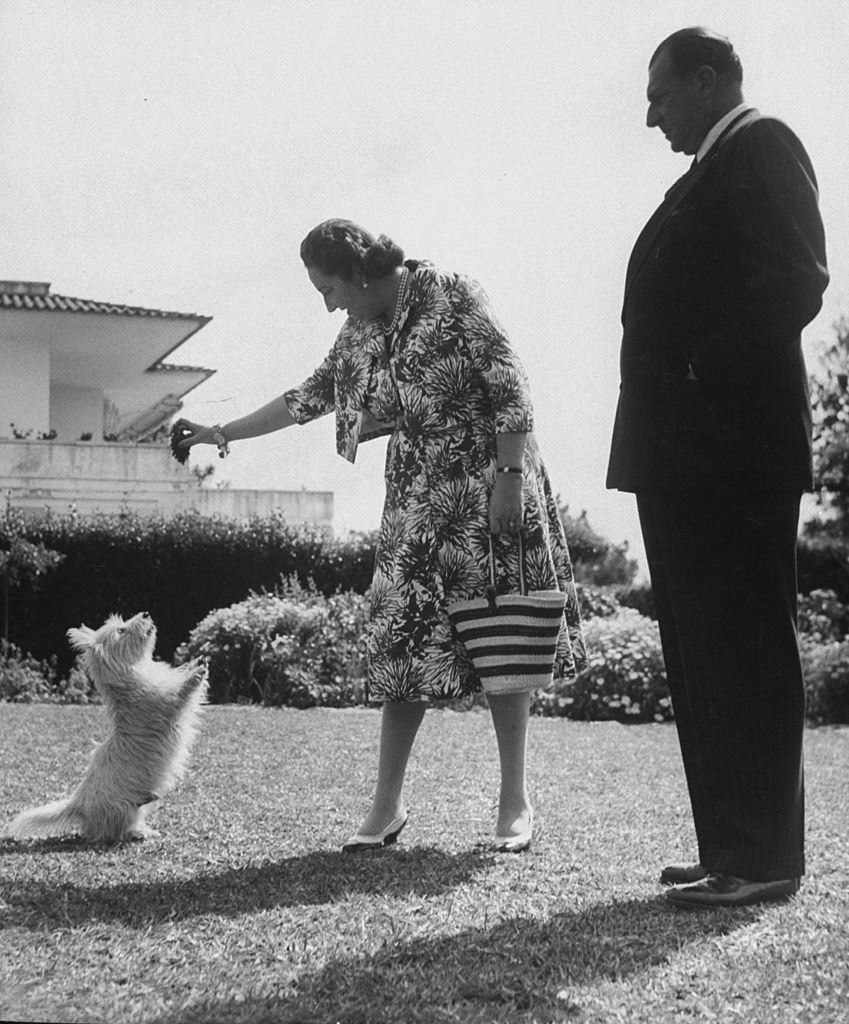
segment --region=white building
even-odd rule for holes
[[[72,504],[81,512],[131,510],[166,513],[189,508],[241,518],[280,509],[288,521],[332,529],[333,492],[202,489],[188,464],[180,466],[161,437],[182,402],[183,397],[216,371],[164,362],[183,343],[212,319],[208,317],[51,295],[49,283],[0,281],[0,495],[18,509],[65,511]]]

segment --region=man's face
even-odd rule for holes
[[[709,99],[705,96],[702,83],[696,71],[682,79],[673,74],[668,54],[664,49],[650,67],[647,91],[648,107],[646,123],[649,128],[659,127],[669,142],[673,151],[694,155],[710,129],[710,114]]]

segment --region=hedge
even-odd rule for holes
[[[137,515],[80,517],[72,512],[29,519],[13,512],[0,531],[0,537],[19,536],[63,554],[61,563],[41,578],[38,586],[24,585],[10,587],[9,638],[38,660],[57,655],[59,673],[66,673],[74,662],[65,635],[67,628],[84,623],[96,629],[113,611],[126,617],[143,610],[150,614],[158,626],[157,656],[169,661],[194,626],[214,609],[225,607],[245,598],[251,591],[274,588],[282,577],[294,577],[306,584],[310,579],[325,596],[340,590],[364,593],[373,575],[375,536],[362,534],[345,541],[334,540],[314,529],[289,525],[281,515],[254,517],[245,522],[187,511],[170,517]]]
[[[72,513],[26,520],[13,514],[0,524],[0,552],[16,537],[60,553],[62,558],[36,582],[11,584],[10,624],[15,643],[0,647],[0,700],[82,702],[97,698],[74,662],[64,635],[68,627],[82,622],[97,627],[113,610],[126,616],[142,610],[150,612],[160,629],[157,656],[167,661],[201,654],[210,661],[213,700],[295,705],[348,706],[362,701],[365,594],[371,580],[376,537],[361,534],[341,543],[307,528],[291,527],[279,516],[252,519],[246,523],[188,512],[168,519],[136,516],[80,518]],[[671,718],[658,631],[648,588],[577,585],[591,663],[573,684],[556,684],[534,697],[535,712],[581,719],[616,719],[624,722],[659,721]],[[810,721],[849,723],[849,605],[833,590],[816,589],[800,596],[799,617]]]

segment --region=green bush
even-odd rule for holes
[[[45,661],[38,660],[13,644],[0,640],[0,700],[15,703],[49,703],[78,704],[99,703],[100,699],[93,685],[79,665],[73,667],[66,678],[60,678],[57,669],[57,660],[55,656]]]
[[[619,604],[623,606],[633,608],[648,618],[657,620],[657,613],[651,583],[634,583],[627,586],[617,588],[615,593]]]
[[[56,676],[53,663],[39,661],[8,642],[0,640],[0,699],[17,703],[43,702],[50,699],[51,685]]]
[[[799,589],[802,594],[824,589],[833,591],[841,602],[849,602],[849,540],[835,532],[835,527],[827,522],[813,521],[806,524],[799,539],[797,550]]]
[[[816,590],[806,595],[800,595],[798,609],[799,633],[819,643],[826,643],[845,640],[849,634],[849,606],[839,600],[833,590]]]
[[[585,583],[575,583],[581,617],[584,622],[595,617],[610,617],[617,614],[622,609],[613,589],[609,587],[598,587]]]
[[[625,723],[667,721],[673,718],[657,624],[633,609],[623,608],[615,616],[590,618],[584,626],[589,662],[588,667],[571,683],[555,682],[551,688],[538,693],[534,700],[534,710],[539,713],[579,720],[613,720]]]
[[[27,518],[13,512],[15,534],[34,544],[42,544],[63,556],[61,563],[44,577],[39,588],[13,586],[10,593],[10,638],[39,659],[57,655],[59,671],[67,674],[74,661],[65,636],[66,629],[84,623],[96,629],[113,611],[126,617],[147,610],[158,626],[157,656],[168,661],[192,628],[212,610],[243,600],[249,593],[273,588],[282,576],[296,576],[303,583],[312,578],[319,591],[327,596],[341,589],[364,593],[372,579],[375,542],[373,535],[361,535],[339,542],[312,528],[289,526],[280,515],[252,518],[246,522],[188,512],[169,517],[136,515],[82,517],[73,513]]]
[[[343,707],[362,702],[364,696],[366,599],[352,592],[325,597],[315,587],[305,588],[292,577],[273,593],[253,593],[245,600],[211,613],[191,631],[188,641],[179,647],[174,658],[180,662],[199,656],[208,662],[211,700],[216,703],[247,702],[298,707],[326,706]]]
[[[813,724],[849,724],[849,640],[824,644],[803,636],[801,648],[807,699],[807,719]]]

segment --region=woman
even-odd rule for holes
[[[223,458],[231,441],[253,437],[335,412],[337,451],[353,463],[359,441],[391,432],[386,459],[386,492],[370,598],[368,700],[383,703],[377,784],[372,804],[357,833],[342,848],[350,852],[393,843],[408,819],[401,791],[410,752],[427,704],[477,693],[481,686],[462,644],[455,641],[446,611],[448,601],[480,596],[489,582],[490,536],[498,588],[513,593],[519,585],[519,530],[524,542],[524,573],[528,589],[566,591],[566,607],[558,640],[555,676],[572,677],[586,663],[578,607],[565,539],[553,495],[532,431],[532,411],[525,374],[478,284],[465,277],[442,273],[428,262],[406,261],[400,248],[384,235],[376,238],[348,220],[328,220],[312,230],[301,244],[301,258],[329,313],[343,308],[349,316],[323,364],[303,383],[248,416],[209,428],[183,420],[177,424],[193,431],[182,444],[216,443]],[[526,692],[488,697],[499,749],[501,782],[495,849],[516,852],[530,846],[533,814],[526,786],[525,761],[530,695]]]

